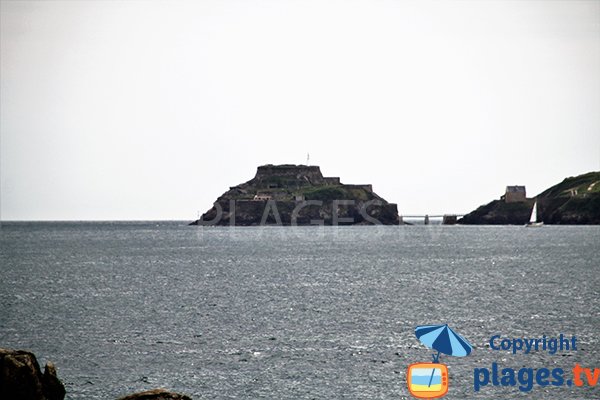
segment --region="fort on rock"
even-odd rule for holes
[[[297,165],[264,165],[258,167],[255,177],[247,182],[232,187],[215,200],[213,207],[190,225],[245,226],[270,225],[365,225],[373,224],[398,225],[400,220],[396,204],[389,203],[374,192],[371,184],[342,184],[339,177],[324,177],[321,172],[319,166]]]

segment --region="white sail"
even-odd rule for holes
[[[537,201],[535,201],[534,204],[530,218],[530,223],[536,223],[537,221]]]

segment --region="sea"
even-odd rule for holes
[[[600,397],[600,382],[594,387],[581,372],[582,386],[576,386],[573,367],[588,368],[593,382],[595,368],[600,368],[600,226],[544,226],[536,229],[517,226],[413,226],[197,227],[182,221],[159,222],[3,222],[0,228],[0,347],[34,351],[41,365],[52,360],[67,391],[67,399],[110,399],[153,388],[164,388],[199,399],[411,399],[406,375],[410,364],[431,362],[434,352],[414,335],[419,325],[447,325],[473,345],[470,355],[463,357],[441,354],[438,361],[448,367],[448,399],[485,398],[587,399]],[[561,338],[576,341],[576,348],[543,349],[541,343]],[[538,339],[538,350],[512,352],[519,339]],[[563,371],[563,385],[551,376],[534,377],[543,369]],[[498,372],[514,369],[514,381],[494,379],[494,363]]]

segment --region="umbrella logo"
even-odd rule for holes
[[[409,365],[407,373],[407,383],[409,391],[413,397],[426,399],[435,398],[439,398],[445,396],[448,390],[448,370],[446,365],[439,362],[439,358],[442,353],[447,355],[461,357],[469,355],[472,350],[472,345],[463,337],[454,331],[446,324],[444,325],[430,325],[418,326],[415,330],[416,337],[426,346],[436,351],[432,356],[432,362],[424,363],[416,363]]]

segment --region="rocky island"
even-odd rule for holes
[[[319,166],[297,165],[268,165],[258,166],[254,179],[231,187],[215,201],[213,207],[189,225],[245,226],[270,225],[364,225],[374,224],[398,225],[400,221],[396,204],[389,203],[373,192],[371,184],[342,184],[339,177],[324,177],[321,172]]]
[[[600,172],[590,172],[574,177],[570,177],[544,191],[533,198],[526,198],[524,186],[509,186],[502,197],[478,208],[465,216],[458,221],[459,224],[515,224],[522,225],[528,222],[534,202],[537,201],[538,218],[545,224],[600,224]]]

